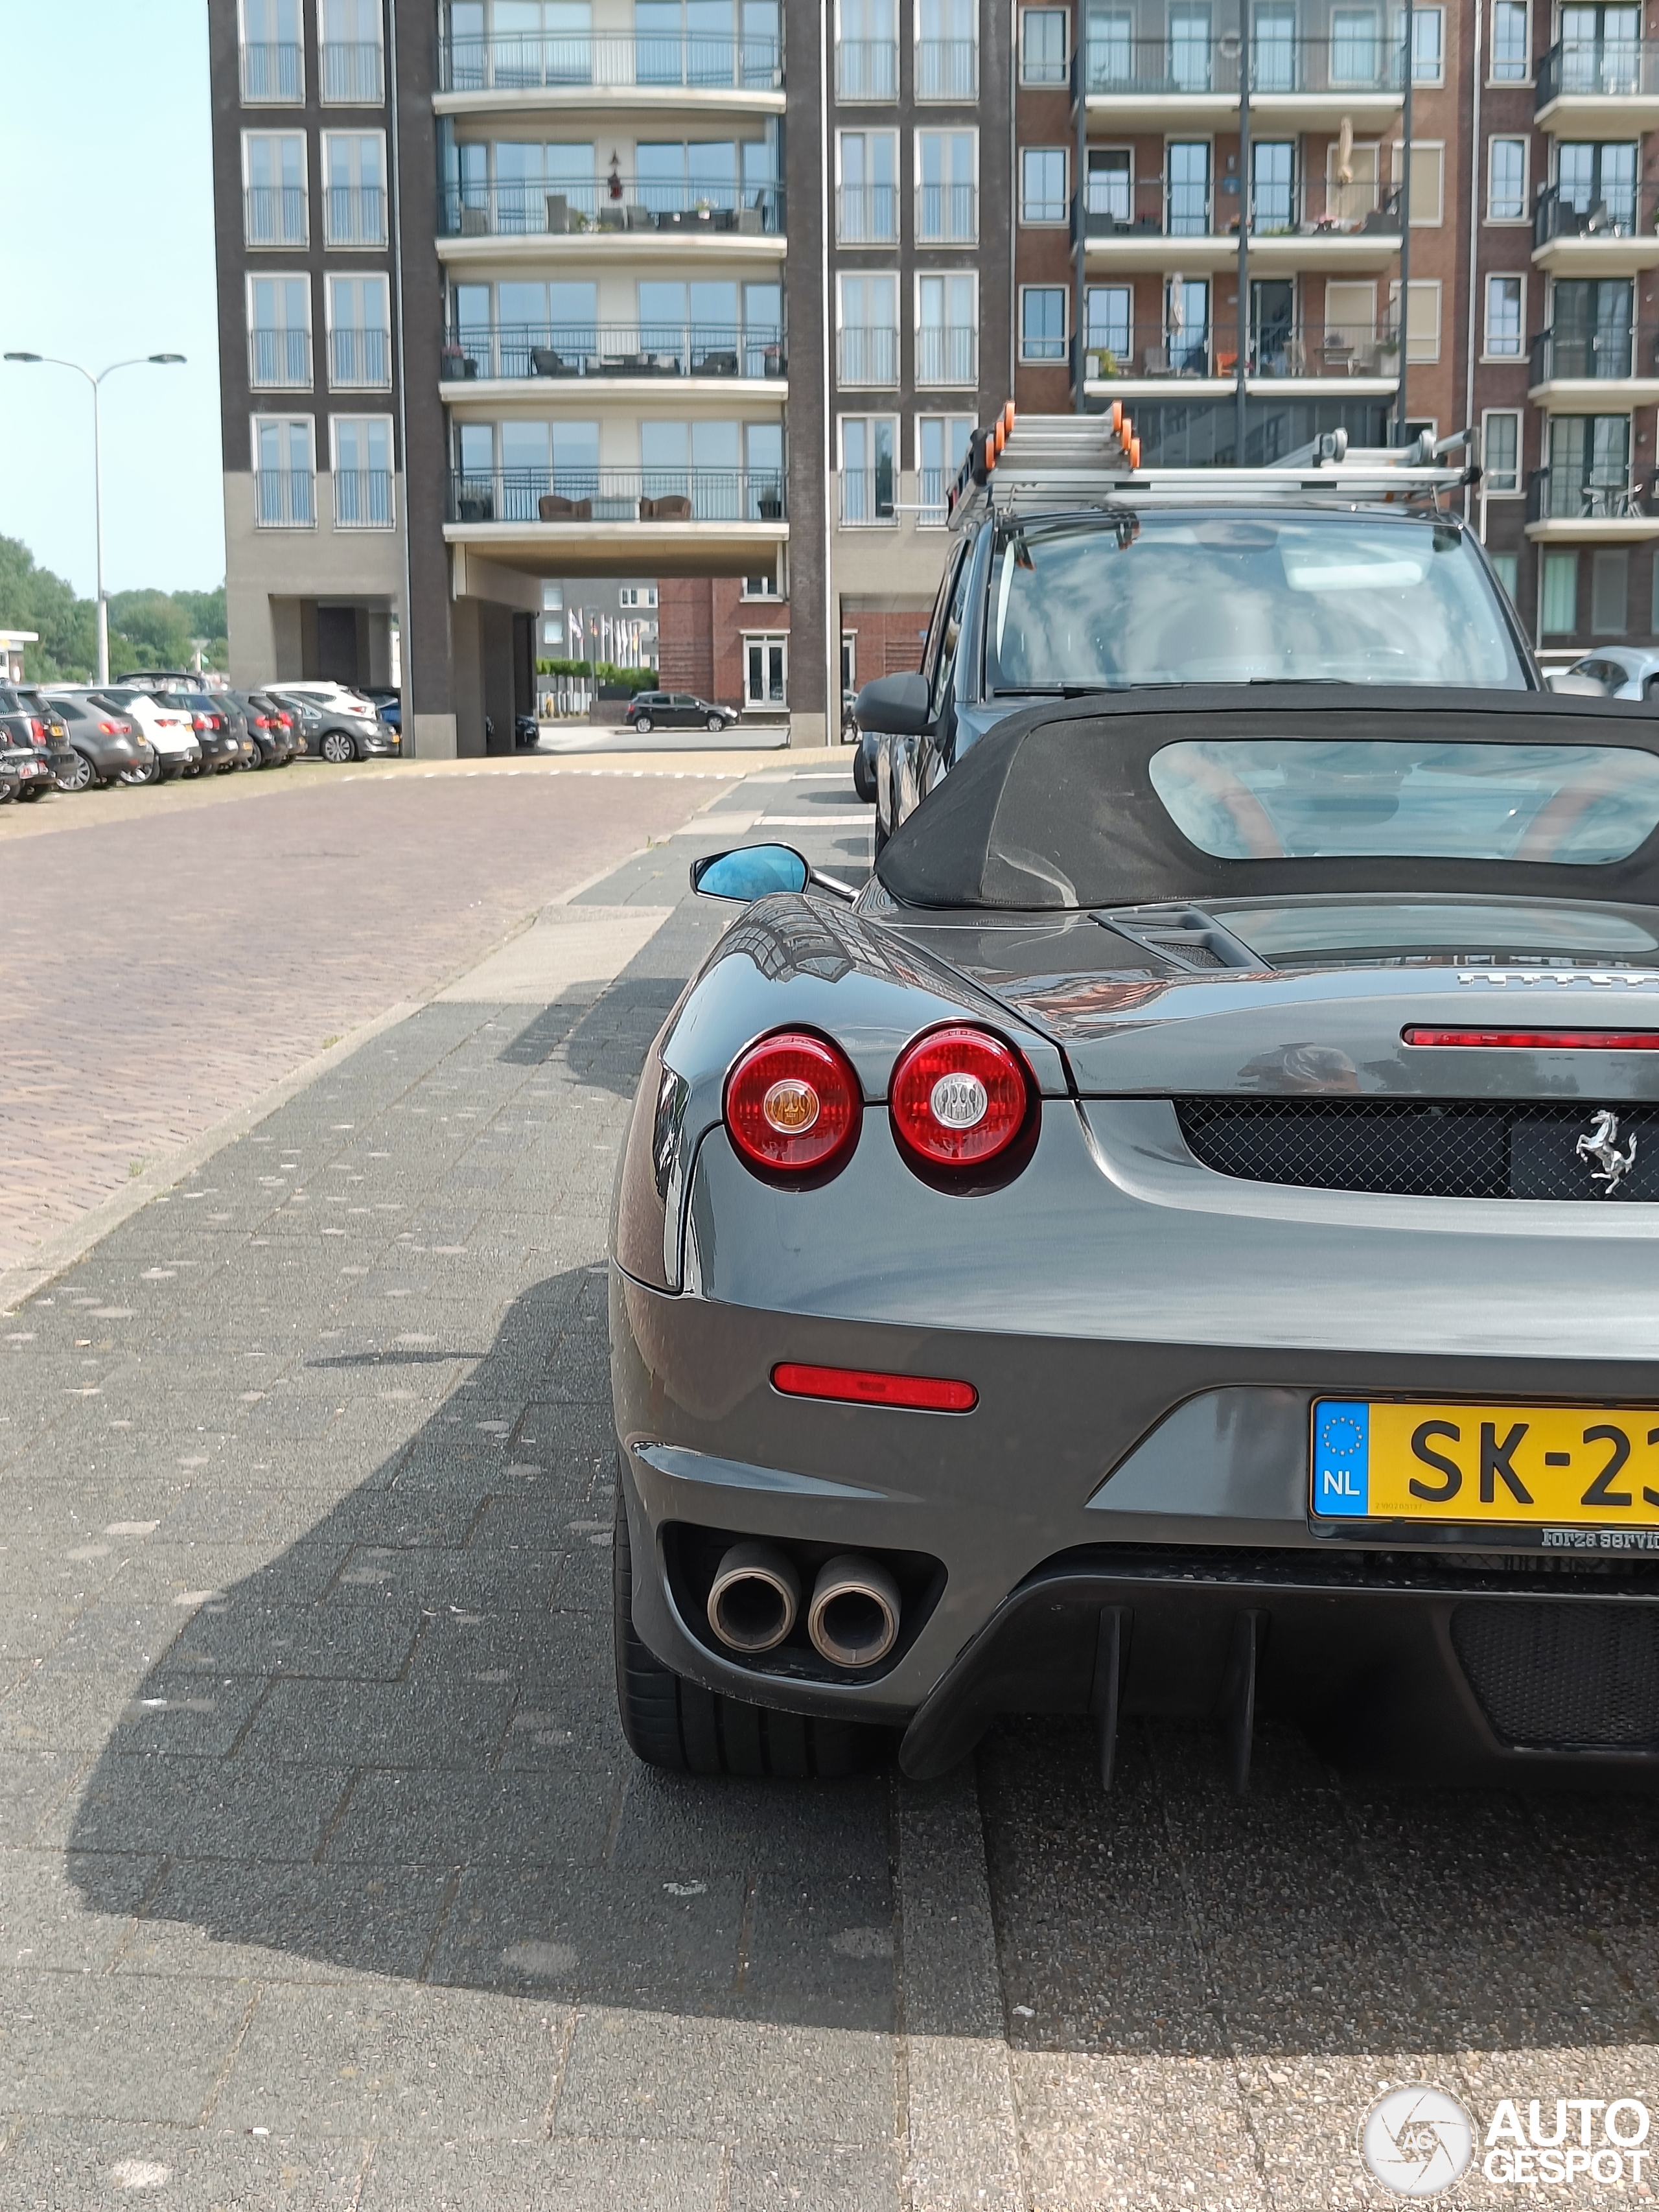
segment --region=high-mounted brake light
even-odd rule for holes
[[[858,1134],[863,1096],[853,1065],[838,1048],[811,1034],[788,1032],[763,1039],[742,1054],[727,1079],[724,1116],[732,1141],[747,1164],[763,1173],[820,1173],[838,1168],[850,1154]]]
[[[1402,1041],[1409,1046],[1462,1048],[1611,1050],[1615,1051],[1659,1050],[1659,1030],[1638,1031],[1554,1029],[1523,1030],[1442,1028],[1413,1025],[1401,1030]]]
[[[1008,1150],[1024,1128],[1034,1102],[1034,1087],[1019,1057],[998,1037],[975,1028],[952,1027],[927,1033],[908,1047],[895,1066],[890,1091],[890,1114],[901,1147],[931,1167],[967,1168],[988,1163]]]
[[[975,1386],[963,1381],[787,1362],[775,1366],[771,1378],[774,1388],[783,1395],[904,1409],[959,1413],[970,1412],[979,1401]]]

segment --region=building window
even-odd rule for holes
[[[1540,635],[1570,635],[1577,629],[1577,571],[1578,556],[1576,550],[1548,550],[1542,555],[1540,616]]]
[[[320,0],[321,99],[325,103],[380,106],[385,102],[385,83],[381,40],[380,0]]]
[[[1020,356],[1027,362],[1064,362],[1066,357],[1067,292],[1065,287],[1024,287],[1020,295]]]
[[[782,709],[787,704],[787,635],[744,635],[743,640],[744,670],[744,706],[746,709]]]
[[[1528,143],[1524,137],[1492,137],[1489,143],[1489,163],[1487,220],[1492,222],[1516,222],[1526,221]]]
[[[1438,7],[1413,9],[1413,80],[1414,83],[1438,85],[1443,78],[1443,10]]]
[[[1514,553],[1489,553],[1489,563],[1513,606],[1516,603],[1518,592],[1518,556]]]
[[[387,237],[385,142],[382,132],[329,132],[323,135],[325,241],[327,246],[384,248]]]
[[[302,46],[301,41],[300,0],[241,0],[240,82],[242,100],[247,105],[301,104],[305,96]]]
[[[266,389],[308,389],[313,382],[310,318],[310,280],[303,275],[250,276],[247,286],[251,386]]]
[[[1022,84],[1030,87],[1048,86],[1063,87],[1067,82],[1066,12],[1060,9],[1026,8],[1021,16],[1020,73]]]
[[[1487,410],[1483,417],[1481,457],[1483,468],[1482,488],[1487,497],[1513,495],[1521,490],[1519,466],[1521,416],[1518,410]]]
[[[841,520],[843,526],[856,527],[892,525],[897,520],[895,503],[897,425],[890,416],[842,416],[841,421]]]
[[[919,526],[942,526],[946,520],[946,496],[965,456],[975,425],[972,415],[921,415],[917,422]]]
[[[897,137],[894,131],[843,131],[837,135],[837,238],[842,244],[895,244],[898,240],[897,198]]]
[[[1528,24],[1528,10],[1524,0],[1495,0],[1492,11],[1492,81],[1501,83],[1525,82],[1530,74]]]
[[[978,97],[976,0],[916,0],[915,98],[919,100],[973,101]]]
[[[1133,350],[1133,289],[1127,283],[1091,287],[1085,292],[1086,375],[1089,379],[1109,378],[1125,374],[1132,366]]]
[[[388,287],[385,276],[329,276],[328,305],[330,383],[335,388],[388,389],[392,381]]]
[[[1519,359],[1522,350],[1524,279],[1519,276],[1489,276],[1486,281],[1485,353],[1489,359]]]
[[[391,529],[393,526],[392,429],[390,417],[335,416],[332,425],[334,519],[337,529]]]
[[[1024,148],[1021,150],[1020,189],[1020,222],[1026,224],[1062,225],[1067,219],[1066,191],[1067,157],[1065,149]]]
[[[914,380],[918,387],[972,386],[977,384],[977,316],[976,277],[970,273],[945,275],[922,274],[916,278],[916,356]]]
[[[1412,280],[1407,319],[1407,359],[1409,363],[1431,362],[1439,360],[1440,348],[1442,289],[1440,280]],[[1397,279],[1389,288],[1392,318],[1398,319],[1400,289]]]
[[[1595,550],[1591,564],[1591,632],[1599,636],[1623,636],[1628,632],[1629,556],[1627,547],[1606,547]]]
[[[897,276],[894,273],[842,274],[838,280],[838,380],[844,386],[892,386],[898,382]]]
[[[251,249],[270,247],[305,247],[308,242],[308,194],[307,185],[307,142],[303,132],[244,132],[242,141],[246,245]]]
[[[621,608],[630,610],[656,608],[659,604],[658,586],[653,585],[625,585],[619,587],[618,600]],[[748,583],[746,579],[744,590],[748,591]]]
[[[258,417],[253,422],[253,434],[256,524],[261,528],[313,527],[315,520],[313,423],[307,418],[282,419]]]
[[[1085,213],[1091,234],[1097,230],[1109,235],[1117,228],[1130,227],[1133,211],[1133,152],[1128,149],[1088,149],[1085,187]]]
[[[915,138],[915,234],[918,242],[933,244],[973,244],[977,238],[977,132],[971,130],[953,131],[919,130]]]
[[[1412,145],[1410,169],[1410,222],[1413,228],[1438,227],[1443,221],[1443,187],[1444,151],[1443,144],[1418,143]],[[1397,143],[1393,152],[1398,176],[1400,148]]]
[[[897,96],[897,48],[896,27],[896,0],[837,0],[836,69],[837,97],[842,101],[895,101]]]

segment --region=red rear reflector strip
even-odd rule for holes
[[[1459,1029],[1408,1026],[1401,1031],[1403,1042],[1409,1046],[1545,1050],[1554,1049],[1628,1051],[1659,1050],[1659,1030],[1644,1031],[1585,1030],[1559,1029],[1528,1030]]]
[[[783,1362],[774,1368],[771,1378],[775,1389],[785,1395],[899,1408],[966,1413],[977,1404],[978,1393],[972,1384],[960,1381]]]

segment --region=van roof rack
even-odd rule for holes
[[[947,497],[947,523],[955,529],[1017,507],[1088,507],[1123,497],[1186,496],[1215,503],[1291,501],[1439,504],[1443,495],[1479,480],[1478,434],[1468,428],[1437,442],[1427,431],[1401,447],[1360,448],[1350,446],[1346,430],[1329,432],[1267,467],[1151,467],[1140,464],[1140,442],[1121,402],[1097,415],[1020,416],[1011,399],[988,429],[976,429]]]

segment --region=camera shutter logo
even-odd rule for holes
[[[1437,2195],[1454,2185],[1468,2170],[1474,2155],[1475,2132],[1472,2117],[1456,2099],[1430,2085],[1413,2084],[1395,2088],[1378,2100],[1366,2117],[1361,2134],[1360,2151],[1370,2172],[1383,2187],[1401,2197],[1423,2199]]]

